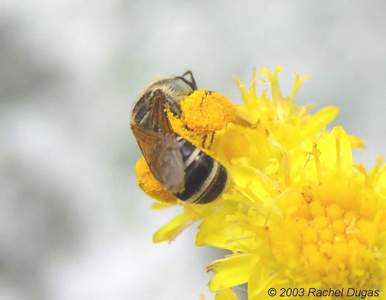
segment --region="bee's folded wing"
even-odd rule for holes
[[[140,128],[134,125],[131,126],[139,146],[151,171],[156,179],[171,193],[175,194],[184,190],[185,177],[184,179],[185,171],[185,167],[180,149],[180,147],[175,135],[170,133],[156,132]]]

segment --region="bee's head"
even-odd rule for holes
[[[190,95],[193,91],[197,89],[197,86],[191,71],[188,71],[180,76],[171,77],[162,79],[153,83],[149,88],[153,93],[158,90],[162,90],[169,98],[178,103],[186,96]]]
[[[197,86],[191,71],[188,71],[180,76],[176,76],[162,79],[154,82],[147,87],[136,103],[133,110],[133,118],[136,123],[144,124],[146,121],[146,116],[148,112],[154,104],[154,100],[160,97],[165,98],[166,104],[173,113],[178,116],[181,114],[180,107],[180,103],[184,97],[190,95],[193,91],[197,89]]]

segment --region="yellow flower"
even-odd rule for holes
[[[342,288],[353,287],[357,289],[383,288],[386,268],[386,169],[382,159],[378,159],[374,168],[368,172],[363,166],[352,161],[352,148],[364,146],[360,139],[346,133],[342,127],[338,126],[329,131],[325,127],[336,117],[338,110],[334,107],[325,107],[314,113],[310,108],[297,105],[292,101],[306,77],[296,75],[290,96],[283,96],[278,82],[279,66],[274,73],[262,68],[263,80],[258,80],[255,73],[249,88],[239,81],[243,104],[235,105],[218,93],[199,90],[184,99],[181,105],[182,117],[178,118],[168,113],[174,131],[219,161],[227,169],[229,181],[225,190],[215,201],[205,205],[199,205],[177,201],[184,211],[155,233],[153,240],[157,242],[172,240],[187,226],[196,221],[202,220],[196,238],[197,246],[210,246],[229,250],[231,255],[213,262],[207,269],[215,273],[208,287],[220,297],[234,297],[228,289],[243,284],[248,284],[248,299],[269,299],[268,288],[294,287],[303,288]],[[162,187],[152,181],[137,170],[139,183],[146,192],[164,202],[171,202],[162,192]]]

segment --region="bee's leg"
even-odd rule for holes
[[[201,146],[203,147],[201,148],[206,148],[206,143],[208,135],[206,133],[203,137]]]
[[[204,135],[202,143],[202,147],[208,149],[212,146],[214,139],[215,132],[210,132],[212,133],[206,134]]]
[[[215,133],[214,130],[211,134],[210,132],[210,140],[207,148],[209,149],[212,145],[214,140]]]

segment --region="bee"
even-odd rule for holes
[[[167,116],[166,109],[170,110],[175,116],[180,117],[181,113],[180,103],[184,97],[190,95],[197,87],[195,80],[191,71],[187,71],[182,75],[159,80],[147,87],[134,106],[132,113],[131,128],[141,151],[154,177],[162,184],[165,189],[181,200],[202,204],[212,202],[223,190],[227,181],[227,173],[225,168],[213,158],[174,132]]]

